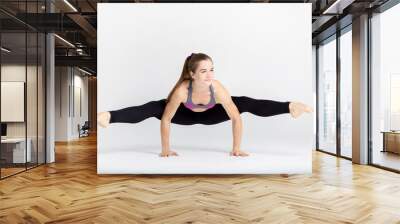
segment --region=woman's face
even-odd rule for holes
[[[192,77],[195,81],[207,84],[207,85],[211,84],[211,83],[214,78],[214,69],[212,61],[208,60],[203,60],[199,62],[197,69],[195,73],[191,72]]]

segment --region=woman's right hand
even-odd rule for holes
[[[174,156],[178,156],[179,155],[175,152],[171,150],[165,150],[165,151],[163,150],[159,155],[159,156],[164,157]]]

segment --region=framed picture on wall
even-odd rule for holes
[[[8,81],[2,81],[1,84],[1,122],[24,122],[24,112],[25,90],[25,82],[13,81],[12,82]]]

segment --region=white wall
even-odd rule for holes
[[[68,116],[68,87],[69,81],[68,71],[68,67],[55,67],[55,141],[68,141],[68,122],[67,124]]]
[[[74,95],[73,97],[75,101],[74,108],[71,110],[76,112],[72,114],[72,127],[71,134],[74,138],[78,138],[79,136],[78,130],[77,128],[78,124],[83,125],[85,121],[88,121],[88,77],[86,76],[82,76],[83,73],[79,72],[79,70],[75,70],[74,81],[73,85],[74,85],[75,92],[74,90],[75,97]],[[79,107],[80,106],[82,110],[80,114]],[[80,93],[77,92],[80,88]],[[71,107],[72,105],[74,103],[71,103]],[[79,95],[80,94],[80,98],[78,97]],[[79,104],[79,100],[81,101]]]
[[[194,52],[204,52],[214,59],[215,76],[229,91],[232,96],[247,96],[257,99],[268,99],[282,101],[301,101],[313,106],[311,31],[311,4],[119,4],[100,4],[98,10],[98,111],[114,110],[165,98],[179,77],[185,58]],[[313,146],[313,115],[304,116],[300,119],[294,121],[288,114],[267,118],[259,117],[245,112],[241,116],[244,122],[242,149],[254,154],[246,160],[231,161],[227,155],[232,146],[232,129],[230,121],[211,126],[199,125],[187,126],[171,124],[171,148],[183,153],[181,157],[175,159],[173,164],[156,157],[161,150],[160,131],[160,122],[155,117],[136,124],[118,123],[112,124],[108,129],[98,129],[98,173],[180,173],[263,172],[267,173],[276,172],[311,172],[311,150]]]
[[[75,68],[71,67],[56,67],[55,94],[55,116],[56,124],[55,131],[56,129],[55,140],[58,141],[67,141],[78,138],[78,130],[77,128],[78,124],[83,125],[84,121],[88,120],[88,84],[87,77],[81,72]],[[80,114],[78,108],[76,108],[74,104],[79,104],[77,97],[77,88],[81,88],[81,96],[82,114]]]

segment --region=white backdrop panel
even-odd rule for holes
[[[301,101],[312,106],[311,33],[311,4],[281,4],[193,3],[189,4],[167,3],[153,3],[125,4],[99,3],[98,8],[98,111],[114,110],[165,98],[180,76],[185,58],[193,52],[202,52],[211,56],[214,62],[215,76],[229,91],[232,96],[246,96],[258,99],[268,99],[282,101]],[[313,146],[313,117],[310,113],[295,120],[287,114],[270,117],[258,117],[249,113],[242,113],[243,126],[242,149],[250,153],[250,157],[229,157],[232,146],[232,126],[231,121],[209,126],[199,124],[188,126],[172,124],[170,137],[171,149],[177,151],[180,156],[169,158],[157,157],[161,150],[160,121],[154,117],[136,124],[115,123],[104,129],[98,128],[98,174],[121,173],[258,173],[311,173],[311,154]]]

